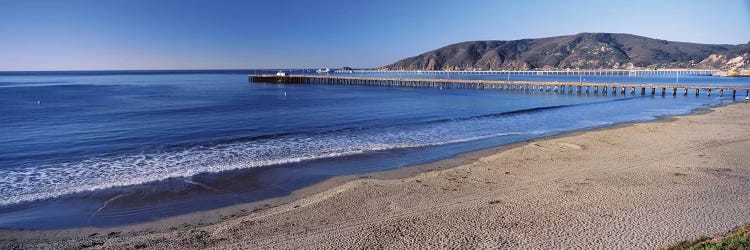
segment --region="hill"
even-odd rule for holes
[[[380,68],[394,70],[398,69],[419,70],[522,70],[545,69],[621,69],[644,68],[689,68],[708,67],[723,68],[737,56],[742,54],[741,45],[711,44],[704,44],[668,41],[628,34],[608,33],[582,33],[574,35],[506,41],[472,41],[453,44],[390,64]],[[747,51],[743,60],[747,61]],[[744,47],[750,49],[750,45]]]

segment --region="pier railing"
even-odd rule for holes
[[[724,95],[725,91],[731,91],[732,98],[739,94],[750,95],[750,86],[689,85],[681,84],[656,84],[622,83],[582,82],[549,82],[527,81],[481,80],[457,79],[394,78],[370,77],[357,77],[322,75],[318,76],[312,75],[250,75],[249,80],[253,82],[293,84],[316,84],[381,86],[404,87],[453,88],[474,89],[487,89],[528,91],[581,93],[628,94],[634,95],[639,92],[644,95],[648,93],[654,95],[658,94],[665,95],[669,94],[674,95],[688,95],[688,90],[693,90],[696,96],[700,95],[702,90],[705,90],[707,95],[711,96],[713,91],[718,91],[720,96]]]
[[[707,76],[719,72],[719,70],[711,69],[648,69],[626,70],[610,69],[588,70],[390,70],[368,69],[360,69],[358,70],[336,70],[337,73],[354,73],[358,74],[379,73],[383,73],[396,74],[400,73],[409,74],[460,74],[483,75],[539,75],[562,76],[652,76],[675,75],[688,75]]]

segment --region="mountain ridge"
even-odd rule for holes
[[[742,70],[750,67],[750,43],[744,45],[716,44],[706,44],[670,41],[622,33],[581,33],[573,35],[513,40],[486,40],[459,42],[404,59],[379,68],[394,70],[402,69],[409,70],[521,70],[608,69],[679,68],[705,68],[729,70]]]

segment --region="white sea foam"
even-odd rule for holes
[[[93,157],[82,161],[13,169],[0,169],[0,196],[6,197],[0,201],[0,205],[5,205],[54,197],[78,192],[104,189],[114,187],[140,184],[172,178],[187,177],[202,173],[212,173],[230,170],[291,163],[309,160],[360,154],[365,152],[440,145],[464,142],[519,133],[505,132],[497,132],[496,123],[473,120],[403,128],[375,128],[362,130],[303,135],[299,134],[205,146],[194,146],[176,150],[111,156]]]
[[[644,111],[615,116],[604,120],[594,119],[583,119],[579,116],[566,116],[556,110],[553,118],[541,119],[542,115],[538,113],[530,114],[526,113],[514,114],[510,117],[504,116],[493,116],[474,119],[459,119],[434,123],[382,128],[368,128],[311,134],[294,134],[261,139],[187,147],[171,150],[93,157],[81,161],[29,167],[0,169],[0,205],[5,205],[54,197],[79,192],[146,183],[172,178],[190,177],[202,173],[212,173],[230,170],[266,166],[358,154],[375,151],[451,144],[517,134],[537,135],[605,125],[619,122],[648,119],[653,115],[675,113],[674,109]],[[566,107],[567,112],[585,112],[585,107]],[[597,108],[608,108],[604,105]]]

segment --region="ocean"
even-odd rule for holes
[[[575,131],[594,129],[626,122],[654,120],[661,116],[687,114],[697,109],[744,100],[744,92],[739,97],[711,95],[606,95],[462,89],[407,88],[329,85],[286,85],[248,82],[247,74],[276,73],[268,70],[204,70],[188,71],[0,72],[0,202],[0,228],[64,228],[86,226],[114,226],[150,221],[171,216],[282,196],[334,176],[382,171],[436,161],[472,151]],[[676,76],[630,77],[626,76],[442,75],[389,73],[360,76],[431,77],[474,79],[610,82],[635,83],[676,83]],[[750,85],[750,79],[697,76],[679,76],[680,84]]]

